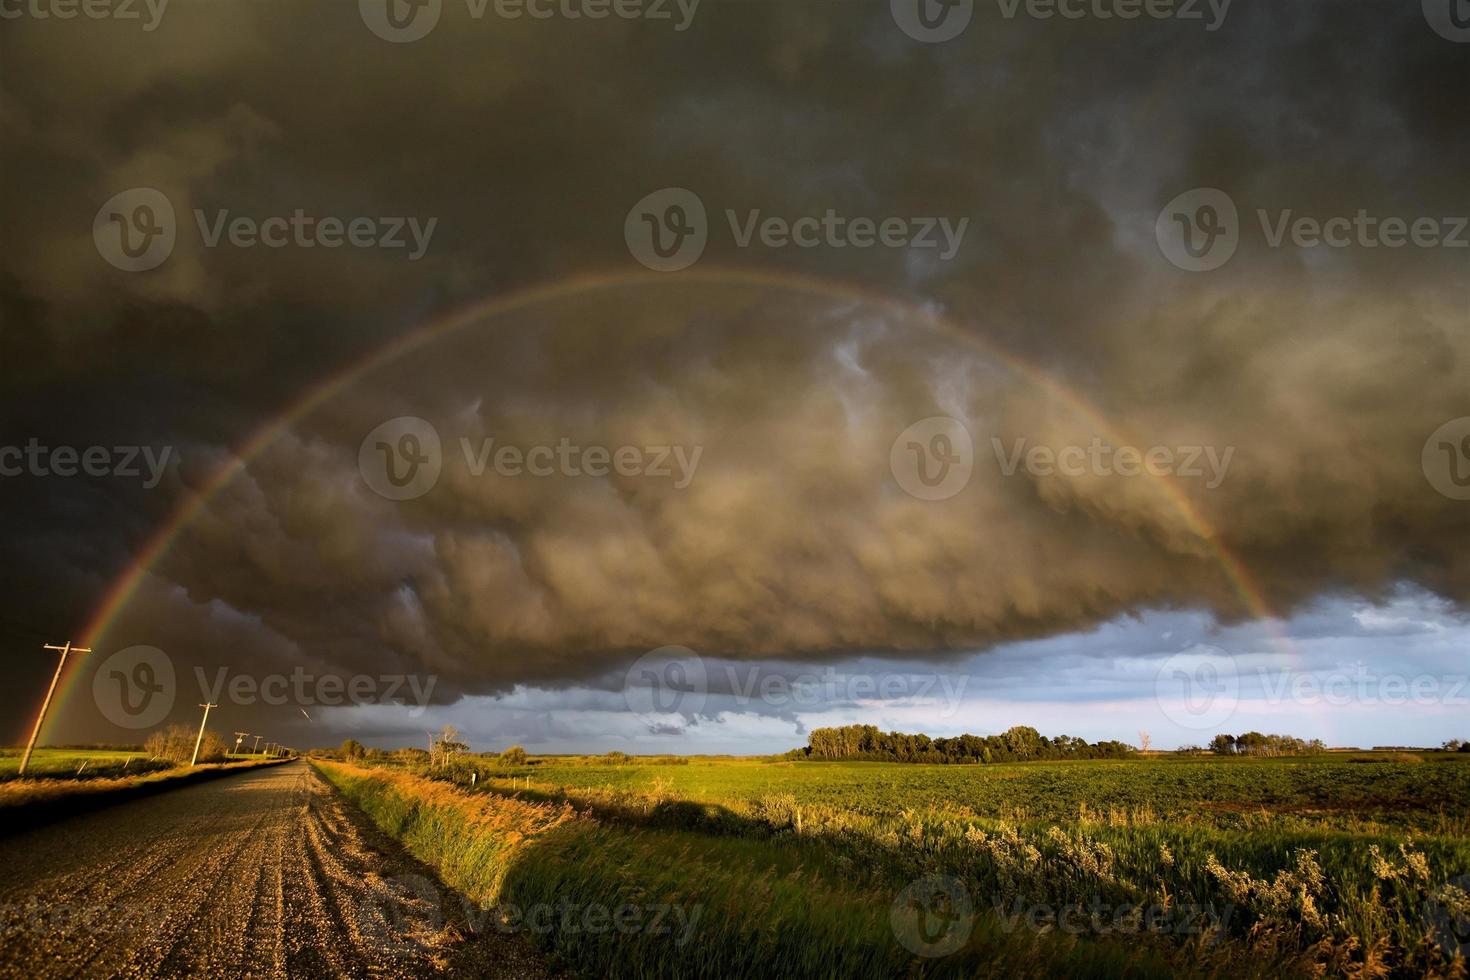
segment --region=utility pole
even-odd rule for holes
[[[204,712],[191,761],[191,767],[197,763],[197,759],[200,747],[207,722],[208,713],[211,708],[218,706],[217,704],[201,704],[200,707],[204,708]]]
[[[253,749],[252,754],[259,754],[259,747],[260,741],[263,736],[259,735],[254,735],[255,741]]]
[[[90,648],[74,648],[68,640],[63,646],[44,644],[43,649],[58,651],[61,655],[52,681],[44,700],[31,735],[26,747],[18,769],[18,775],[24,775],[53,697],[69,653],[91,653]]]
[[[238,755],[241,742],[242,742],[244,737],[249,737],[249,733],[236,731],[234,734],[236,735],[236,741],[232,755],[233,754]]]

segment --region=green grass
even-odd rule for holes
[[[33,752],[26,775],[27,779],[116,779],[164,771],[177,765],[167,760],[151,758],[144,749],[83,749],[38,747]],[[19,779],[19,766],[23,751],[20,747],[0,749],[0,782]],[[225,756],[227,762],[264,761],[267,755],[244,752]]]
[[[151,760],[146,752],[139,750],[122,750],[38,748],[33,751],[26,778],[115,778],[158,771],[169,768],[169,764]],[[23,749],[0,749],[0,781],[18,778]]]
[[[1431,937],[1423,906],[1448,879],[1470,871],[1470,842],[1463,802],[1470,798],[1470,759],[1426,754],[1423,761],[1378,757],[1370,764],[1335,756],[1300,759],[1154,759],[971,766],[711,760],[679,765],[598,765],[575,759],[544,759],[510,770],[473,758],[430,774],[437,784],[394,773],[332,777],[453,885],[480,902],[625,904],[654,897],[703,911],[696,942],[677,949],[664,937],[555,929],[537,938],[575,971],[590,976],[955,976],[997,972],[1026,976],[1281,975],[1362,970],[1415,977],[1453,969]],[[933,874],[960,882],[978,911],[968,943],[942,958],[915,957],[896,942],[888,910],[908,883]],[[1166,923],[1226,922],[1211,944],[1184,935],[1083,929],[1075,936],[1015,913],[1080,907],[1114,909],[1156,906],[1174,909]],[[521,838],[519,814],[577,814]],[[391,785],[396,804],[384,810],[379,779]],[[464,806],[495,814],[466,818]]]
[[[880,816],[904,809],[943,809],[1022,822],[1076,820],[1083,807],[1105,813],[1150,811],[1158,820],[1252,828],[1264,812],[1275,822],[1294,817],[1314,826],[1361,826],[1367,823],[1423,832],[1446,831],[1470,836],[1470,821],[1463,801],[1470,799],[1470,759],[1458,754],[1426,754],[1422,763],[1397,762],[1381,756],[1366,764],[1335,755],[1301,758],[1259,759],[1172,758],[981,765],[725,761],[692,761],[686,766],[601,765],[551,761],[504,770],[491,763],[461,763],[479,769],[481,779],[531,780],[531,788],[576,794],[591,792],[659,793],[681,799],[724,804],[749,804],[771,795],[792,794],[800,804]]]

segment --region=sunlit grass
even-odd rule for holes
[[[429,774],[326,767],[347,793],[475,902],[635,901],[654,894],[703,909],[698,949],[678,948],[651,938],[554,931],[541,941],[587,976],[756,976],[774,968],[789,976],[964,975],[1004,968],[1007,975],[1193,975],[1359,971],[1414,976],[1456,971],[1427,934],[1424,904],[1446,880],[1470,869],[1461,801],[1470,797],[1470,766],[1458,761],[1364,766],[1328,758],[1290,761],[1091,762],[998,766],[736,762],[598,766],[563,759],[507,769],[469,759]],[[914,957],[893,940],[888,908],[905,883],[935,873],[963,882],[980,915],[965,948],[937,960]],[[1015,909],[1053,908],[1092,904],[1199,910],[1226,925],[1224,937],[1067,935],[1051,927],[1016,926]]]

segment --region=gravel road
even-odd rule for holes
[[[468,928],[461,900],[339,797],[306,763],[298,762],[186,787],[0,839],[0,977],[202,976],[381,977],[460,976],[544,978],[550,973],[520,937]]]

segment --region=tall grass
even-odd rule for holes
[[[1212,873],[1211,855],[1241,856],[1225,837],[1184,838],[1153,825],[1025,828],[937,811],[911,811],[885,818],[802,805],[790,796],[774,795],[740,811],[667,799],[606,798],[595,802],[493,787],[472,789],[406,773],[318,763],[332,783],[477,906],[571,908],[572,920],[560,918],[532,938],[581,976],[623,977],[1036,976],[1293,976],[1364,964],[1366,955],[1327,930],[1308,932],[1291,905],[1270,906],[1271,887],[1290,894],[1294,883],[1277,879],[1260,889],[1251,875],[1223,881]],[[962,882],[977,908],[973,926],[961,948],[940,957],[919,956],[899,942],[891,914],[907,883],[937,872]],[[1133,921],[1111,932],[1074,935],[1025,915],[1040,904],[1053,910],[1105,901],[1108,909],[1161,905],[1177,924],[1227,923],[1228,928],[1164,936]],[[685,930],[596,931],[578,927],[575,916],[592,905],[605,909],[667,907],[680,910]],[[1224,914],[1226,904],[1239,907],[1239,921]],[[1389,967],[1405,970],[1409,961],[1401,955]],[[1427,952],[1413,969],[1435,962]]]

